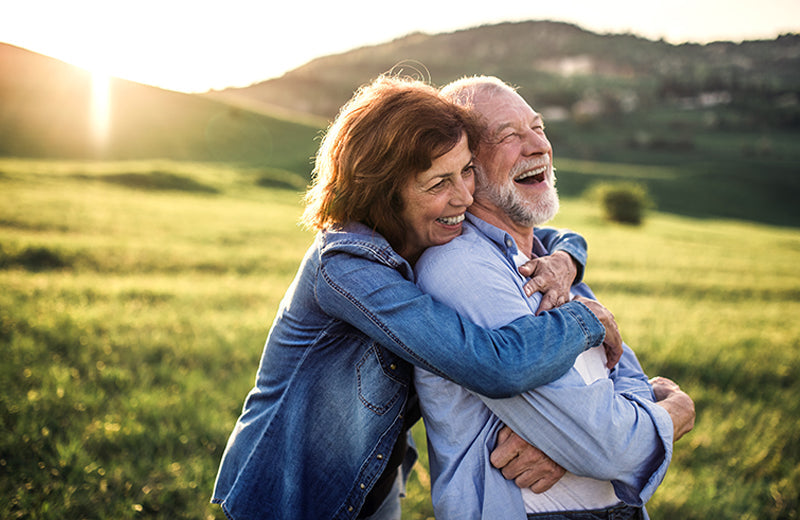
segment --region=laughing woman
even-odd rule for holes
[[[571,367],[577,354],[604,341],[605,327],[586,306],[574,302],[534,317],[526,317],[498,330],[483,330],[419,291],[413,282],[412,265],[426,247],[447,242],[459,234],[465,211],[472,202],[473,182],[472,152],[480,141],[476,124],[465,110],[444,100],[435,88],[417,81],[383,76],[360,89],[344,107],[326,134],[316,158],[314,183],[307,194],[304,223],[319,230],[283,300],[267,339],[255,382],[226,446],[212,497],[231,519],[268,518],[319,519],[338,518],[399,518],[399,496],[414,454],[408,447],[408,429],[420,418],[412,383],[412,366],[420,366],[481,394],[497,397],[514,395],[554,380]],[[563,252],[544,260],[554,262],[572,262],[563,251],[585,262],[585,243],[578,235],[549,233],[547,248]],[[567,291],[573,280],[549,280]]]

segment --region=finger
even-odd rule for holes
[[[532,471],[526,471],[514,479],[515,484],[521,489],[531,488],[537,484],[543,477],[539,474]]]
[[[535,314],[538,315],[543,312],[556,308],[559,304],[559,298],[554,291],[549,291],[543,294],[539,305],[537,309]]]
[[[518,269],[521,274],[526,277],[531,276],[535,273],[537,265],[540,263],[540,258],[535,258],[528,261],[521,265]]]
[[[499,469],[505,469],[518,455],[523,446],[527,443],[517,436],[512,434],[513,432],[506,426],[500,430],[497,436],[497,445],[490,455],[490,461],[493,466]]]
[[[552,474],[542,478],[528,486],[525,486],[535,493],[543,493],[550,489],[556,482],[558,482],[563,475],[563,473],[558,474]]]
[[[623,352],[621,335],[616,325],[608,329],[604,343],[607,359],[607,367],[610,369],[614,367],[620,360]]]
[[[525,283],[524,288],[525,294],[529,297],[535,293],[545,291],[545,286],[541,285],[542,279],[539,277],[533,277]]]
[[[621,343],[615,344],[611,344],[607,342],[604,342],[604,346],[606,354],[607,362],[607,368],[612,369],[620,361],[623,352]]]

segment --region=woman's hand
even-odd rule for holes
[[[490,456],[490,461],[494,467],[500,469],[504,477],[509,480],[513,480],[519,488],[529,488],[536,493],[547,492],[567,471],[553,461],[539,449],[529,444],[515,433],[509,427],[505,426],[498,432],[496,446]]]
[[[570,301],[570,289],[577,274],[577,268],[571,256],[563,251],[557,251],[551,255],[532,259],[519,267],[519,272],[524,276],[532,278],[524,286],[525,294],[530,296],[539,291],[542,295],[542,299],[538,308],[536,314],[555,308]]]
[[[605,350],[607,361],[607,366],[610,370],[618,363],[622,356],[623,350],[623,341],[613,314],[599,302],[578,295],[574,300],[583,303],[594,313],[605,329],[605,335],[603,345]]]

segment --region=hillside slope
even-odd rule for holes
[[[263,115],[203,97],[164,90],[111,77],[108,87],[107,124],[108,134],[100,141],[95,139],[93,125],[92,77],[89,72],[57,60],[6,44],[0,44],[0,145],[0,156],[84,159],[127,159],[164,158],[182,160],[240,162],[285,169],[307,175],[314,149],[313,139],[319,130],[318,126]]]
[[[520,87],[523,94],[541,106],[559,106],[570,111],[580,109],[575,105],[591,101],[609,112],[670,105],[679,100],[685,104],[703,93],[728,91],[722,99],[732,104],[746,103],[746,97],[755,94],[761,97],[770,113],[761,115],[762,121],[800,127],[800,113],[797,96],[800,91],[800,35],[785,35],[773,41],[721,42],[704,45],[690,44],[678,45],[649,40],[632,35],[606,35],[594,33],[564,22],[529,21],[484,26],[436,35],[417,33],[383,44],[360,48],[341,54],[319,58],[280,77],[243,88],[227,89],[223,92],[331,118],[357,86],[379,74],[393,69],[416,73],[439,86],[463,75],[483,74],[496,75]]]
[[[416,75],[440,86],[461,76],[479,74],[496,75],[520,88],[520,93],[545,116],[559,171],[559,191],[566,196],[578,196],[594,183],[608,181],[634,181],[647,185],[660,210],[694,216],[748,219],[784,225],[800,225],[800,215],[795,202],[800,195],[800,108],[800,35],[785,35],[771,41],[674,45],[630,35],[600,35],[566,23],[534,21],[485,26],[438,35],[414,34],[382,44],[317,59],[282,76],[244,88],[229,89],[209,95],[277,106],[331,118],[359,85],[388,70]]]

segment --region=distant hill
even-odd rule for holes
[[[309,173],[315,146],[313,139],[320,127],[264,115],[200,96],[173,92],[114,78],[110,80],[108,134],[105,146],[98,147],[92,137],[92,78],[89,72],[63,62],[7,44],[0,45],[0,156],[70,159],[127,159],[164,158],[180,160],[239,162]]]
[[[90,141],[91,77],[86,71],[22,49],[0,43],[0,156],[115,159],[166,158],[182,160],[234,162],[290,172],[306,181],[320,132],[357,87],[389,69],[414,74],[438,86],[464,75],[494,74],[513,84],[544,115],[555,150],[559,193],[577,197],[596,182],[625,180],[643,183],[650,190],[659,210],[699,217],[737,218],[800,227],[800,146],[800,35],[790,33],[768,41],[676,45],[629,35],[596,34],[561,22],[532,21],[483,26],[444,34],[413,34],[388,42],[314,60],[277,78],[244,87],[193,95],[176,93],[117,79],[111,80],[109,140],[101,151]]]
[[[563,22],[533,21],[484,26],[437,35],[417,33],[385,43],[316,59],[282,76],[249,86],[208,93],[213,98],[247,102],[251,106],[277,106],[330,119],[358,86],[389,70],[413,74],[439,86],[465,75],[496,75],[519,87],[520,93],[544,115],[555,150],[559,192],[566,196],[578,196],[596,182],[628,180],[646,184],[661,210],[701,217],[729,217],[800,226],[800,213],[796,202],[800,196],[800,117],[800,34],[787,34],[770,41],[726,42],[675,45],[626,34],[597,34]]]
[[[280,77],[242,88],[227,89],[215,94],[230,97],[236,96],[331,118],[357,86],[382,73],[394,68],[421,75],[439,86],[464,75],[484,74],[497,76],[520,87],[523,95],[538,107],[548,107],[576,116],[664,107],[717,102],[727,104],[763,125],[800,128],[800,35],[786,35],[771,41],[674,45],[661,41],[652,41],[632,35],[600,35],[562,22],[531,21],[484,26],[450,33],[432,35],[417,33],[383,44],[360,48],[341,54],[319,58]]]

